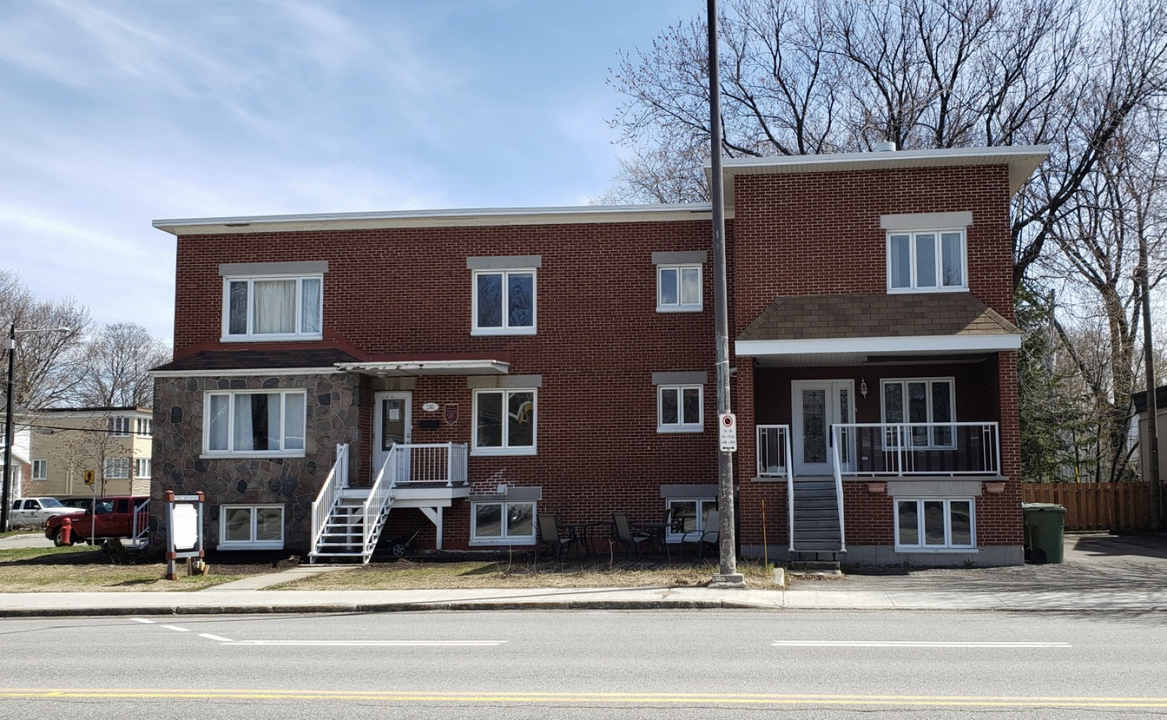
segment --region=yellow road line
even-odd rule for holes
[[[0,689],[0,699],[127,699],[296,700],[307,701],[324,700],[461,703],[509,703],[530,704],[553,703],[604,704],[734,705],[779,706],[809,705],[818,706],[901,706],[924,707],[1049,708],[1167,708],[1167,697],[1069,697],[1049,696],[1027,697],[895,695],[759,694],[622,693],[450,692],[412,691],[247,690],[227,689],[186,690],[171,689]]]

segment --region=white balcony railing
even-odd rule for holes
[[[468,478],[468,448],[466,444],[444,443],[435,444],[400,444],[394,446],[394,450],[386,461],[382,470],[385,474],[387,480],[399,487],[413,483],[443,483],[449,486],[465,484]]]

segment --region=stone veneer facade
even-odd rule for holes
[[[360,471],[362,452],[360,427],[359,376],[343,373],[311,375],[230,377],[158,378],[155,385],[154,478],[165,478],[165,486],[177,495],[205,493],[205,549],[214,549],[220,541],[219,511],[222,504],[284,504],[284,547],[307,552],[310,544],[311,506],[333,466],[337,444],[350,444],[350,474],[355,478]],[[202,456],[204,399],[206,391],[304,389],[308,396],[305,451],[302,457],[236,458],[213,458]],[[151,510],[151,529],[162,530],[164,523],[163,483],[154,483]],[[165,533],[151,532],[154,549],[165,547]]]

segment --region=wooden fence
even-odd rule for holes
[[[1023,502],[1055,503],[1066,507],[1065,531],[1099,531],[1122,532],[1149,530],[1151,526],[1150,509],[1150,484],[1146,482],[1117,482],[1113,483],[1023,483]]]

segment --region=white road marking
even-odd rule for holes
[[[178,632],[190,632],[189,629],[177,626],[169,625],[163,625],[162,627]]]
[[[133,621],[146,624],[155,624],[155,621],[147,619],[141,618],[131,618]]]
[[[772,642],[772,646],[780,647],[928,647],[961,648],[1068,648],[1072,647],[1069,643],[1038,641],[1034,642],[1012,641],[993,642],[989,641],[972,641],[968,642],[950,641],[832,641],[810,640],[781,640]]]
[[[253,640],[249,641],[228,641],[224,644],[237,645],[262,646],[331,646],[354,647],[488,647],[500,645],[508,641],[502,640],[488,640],[484,641],[472,640]]]
[[[211,634],[200,634],[197,636],[204,638],[221,642],[225,643],[229,643],[234,642],[230,639],[219,636]]]

